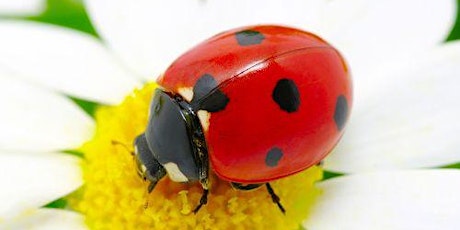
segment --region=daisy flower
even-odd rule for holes
[[[457,211],[460,205],[459,171],[454,169],[428,169],[460,161],[456,134],[460,129],[457,119],[460,113],[457,99],[460,93],[456,88],[460,81],[456,74],[460,72],[460,42],[443,43],[455,18],[455,0],[366,1],[362,0],[327,1],[319,0],[282,2],[273,0],[263,1],[199,1],[181,0],[161,1],[141,0],[134,4],[127,0],[87,0],[87,5],[91,18],[101,36],[102,40],[71,30],[39,23],[16,21],[0,21],[0,103],[2,107],[0,137],[0,184],[0,227],[8,229],[40,228],[49,229],[122,228],[187,229],[268,229],[298,229],[301,219],[306,229],[455,229],[458,224]],[[145,128],[148,105],[155,85],[153,81],[180,54],[198,42],[218,32],[239,26],[260,23],[284,24],[305,29],[324,37],[343,53],[352,68],[355,87],[355,107],[343,139],[322,167],[327,170],[348,175],[320,182],[323,170],[318,166],[275,183],[289,211],[286,216],[281,215],[264,192],[237,193],[217,179],[208,205],[196,215],[190,213],[200,194],[199,186],[187,185],[162,181],[151,195],[146,194],[146,185],[136,174],[131,157],[124,147],[111,145],[112,140],[128,143]],[[93,117],[81,110],[77,104],[83,101],[93,101],[100,104]],[[63,197],[68,202],[66,210],[45,208],[47,203]]]

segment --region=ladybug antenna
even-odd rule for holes
[[[121,146],[133,156],[136,154],[126,145],[126,144],[116,140],[112,140],[111,143],[112,145],[117,146],[117,145]]]

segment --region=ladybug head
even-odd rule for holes
[[[137,175],[145,180],[153,181],[157,175],[159,171],[164,171],[163,167],[161,166],[151,153],[147,144],[144,134],[137,136],[134,142],[134,159]]]

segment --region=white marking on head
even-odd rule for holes
[[[211,114],[208,112],[204,110],[199,110],[197,113],[199,119],[203,129],[203,131],[207,132],[209,128],[209,121]]]
[[[171,180],[177,182],[187,182],[188,180],[188,178],[183,174],[175,163],[170,162],[163,165],[163,166],[166,170]]]
[[[194,95],[193,90],[191,87],[181,87],[183,88],[179,88],[178,91],[181,96],[189,102],[192,101]]]

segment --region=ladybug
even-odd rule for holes
[[[234,29],[217,35],[196,46],[178,58],[158,80],[159,88],[155,91],[150,107],[148,122],[145,132],[136,137],[134,144],[135,159],[139,175],[150,182],[148,189],[149,194],[166,174],[174,182],[199,182],[203,188],[203,194],[194,212],[206,204],[210,187],[209,176],[210,168],[219,178],[230,182],[235,189],[250,190],[265,185],[272,199],[284,214],[284,207],[268,182],[297,173],[321,162],[339,141],[350,113],[352,98],[352,82],[346,62],[335,48],[316,35],[293,28],[271,25],[259,25]]]

